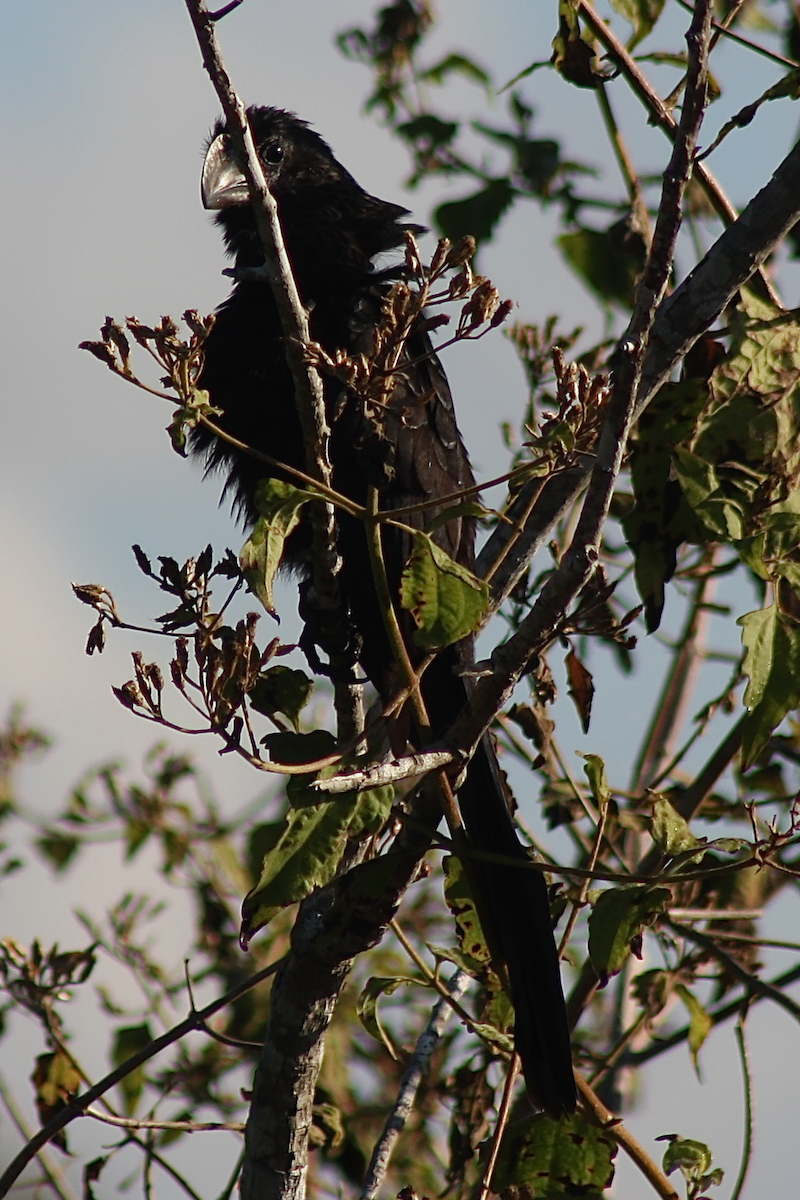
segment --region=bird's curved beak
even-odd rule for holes
[[[208,210],[218,210],[233,206],[249,204],[249,193],[245,177],[239,168],[230,157],[225,136],[221,133],[213,140],[208,148],[203,166],[201,181],[201,197],[204,208]]]

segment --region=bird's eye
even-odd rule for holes
[[[284,147],[279,143],[276,142],[265,145],[262,149],[262,158],[265,163],[271,165],[277,165],[283,160],[284,154]]]

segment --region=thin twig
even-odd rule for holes
[[[680,223],[683,196],[691,174],[693,159],[706,102],[707,52],[709,33],[709,0],[700,0],[688,37],[690,65],[685,100],[664,182],[656,227],[642,277],[637,287],[633,316],[622,339],[613,392],[600,438],[587,492],[573,538],[556,571],[546,581],[530,613],[521,622],[514,635],[494,651],[490,659],[492,670],[476,681],[469,712],[461,716],[446,740],[453,745],[475,747],[499,708],[504,707],[531,660],[555,635],[561,618],[593,574],[601,549],[602,533],[631,428],[642,399],[640,392],[650,335],[669,282]]]
[[[238,999],[278,970],[284,959],[280,959],[266,967],[207,1005],[204,1009],[191,1012],[187,1018],[134,1054],[85,1092],[78,1096],[62,1109],[34,1135],[17,1155],[0,1178],[0,1197],[4,1196],[27,1164],[50,1139],[125,1077],[166,1048],[182,1039],[188,1033],[200,1028],[215,1013]]]
[[[81,1115],[93,1118],[103,1123],[117,1127],[135,1130],[166,1130],[190,1133],[212,1131],[222,1131],[243,1132],[245,1128],[243,1123],[197,1122],[189,1121],[167,1121],[120,1117],[100,1112],[89,1106]]]
[[[375,1200],[384,1181],[395,1145],[411,1114],[419,1086],[430,1065],[430,1060],[454,1009],[445,997],[441,997],[434,1006],[428,1023],[418,1039],[413,1053],[402,1077],[397,1097],[374,1149],[361,1191],[361,1200]],[[457,1000],[466,989],[470,978],[465,971],[457,970],[447,985],[450,995]]]
[[[725,17],[723,21],[712,20],[713,33],[712,46],[721,38],[732,41],[778,65],[791,69],[797,68],[800,64],[796,61],[779,54],[732,30],[729,26],[749,0],[737,0]],[[680,6],[688,11],[692,11],[692,6],[685,0],[677,0]]]
[[[677,137],[679,127],[665,104],[649,82],[635,61],[607,24],[601,19],[588,0],[578,0],[579,10],[598,38],[607,48],[632,88],[648,109],[651,123],[659,127],[672,141]],[[737,210],[725,193],[719,182],[703,163],[694,163],[693,173],[720,219],[728,226],[737,218]],[[769,299],[775,303],[779,302],[771,281],[759,264],[757,268],[761,283]]]
[[[690,921],[751,921],[759,919],[763,916],[763,909],[759,908],[745,909],[710,909],[670,908],[670,915],[673,919],[681,922]],[[744,935],[719,933],[718,935],[763,944],[759,938],[749,938]],[[800,944],[790,943],[770,943],[774,945],[784,945],[791,948],[800,949]]]
[[[572,904],[572,909],[563,933],[558,949],[559,958],[563,955],[578,917],[580,910],[584,905],[591,886],[591,879],[587,876],[582,883],[578,897]],[[587,867],[588,871],[594,871],[602,844],[604,840],[605,828],[610,804],[610,800],[606,800],[601,806],[593,844]]]
[[[648,218],[647,209],[642,192],[641,183],[620,131],[610,103],[607,86],[602,80],[596,90],[596,95],[608,136],[624,181],[627,188],[632,211],[647,229]]]
[[[748,1174],[752,1154],[754,1121],[752,1079],[747,1042],[745,1035],[745,1014],[743,1014],[737,1023],[735,1029],[743,1077],[745,1118],[744,1137],[740,1167],[730,1200],[739,1200]]]
[[[255,221],[266,259],[270,266],[269,281],[279,312],[287,346],[287,360],[293,379],[298,413],[303,431],[307,467],[312,476],[329,486],[331,474],[330,463],[321,458],[321,448],[326,447],[328,430],[322,381],[319,374],[305,359],[302,348],[311,341],[308,317],[298,290],[283,240],[276,201],[269,191],[258,155],[244,104],[236,93],[221,58],[214,27],[216,16],[208,12],[204,0],[186,0],[186,5],[203,58],[203,64],[211,80],[225,115],[226,130],[238,152],[242,169],[246,179]]]
[[[791,1015],[795,1020],[800,1021],[800,1005],[785,993],[747,969],[717,945],[713,937],[689,926],[667,919],[667,923],[673,930],[702,948],[732,975],[740,981],[748,992],[771,1000]]]
[[[267,187],[244,105],[235,91],[221,58],[215,31],[215,17],[208,13],[204,0],[185,0],[201,51],[204,65],[215,88],[226,118],[226,130],[240,156],[255,221],[269,269],[269,282],[283,327],[285,356],[293,380],[296,408],[302,430],[306,468],[311,477],[329,487],[333,476],[329,450],[330,433],[322,378],[303,353],[311,340],[308,316],[301,299],[282,236],[277,203]],[[326,614],[326,648],[330,658],[334,697],[340,736],[346,740],[358,732],[362,715],[361,692],[354,678],[354,663],[351,642],[347,635],[338,584],[341,561],[337,551],[337,525],[334,507],[328,502],[310,505],[309,518],[313,536],[313,592],[317,609]]]
[[[617,1041],[609,1052],[605,1054],[602,1061],[591,1075],[589,1079],[590,1084],[595,1087],[615,1068],[631,1043],[648,1023],[649,1015],[646,1009],[641,1011],[629,1026],[619,1036]]]
[[[390,925],[392,931],[398,939],[406,952],[430,985],[438,991],[440,995],[450,1006],[468,1030],[476,1032],[476,1023],[474,1019],[453,995],[450,991],[448,985],[444,984],[437,973],[430,968],[407,937],[398,921],[394,919]],[[506,1051],[499,1041],[495,1042],[486,1033],[486,1027],[482,1025],[482,1031],[478,1035],[489,1045],[493,1052],[502,1054]]]
[[[511,1110],[514,1087],[520,1070],[521,1062],[519,1054],[515,1052],[509,1065],[504,1084],[502,1099],[492,1139],[491,1149],[483,1175],[477,1200],[485,1200],[490,1193],[493,1176]]]

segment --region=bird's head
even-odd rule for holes
[[[248,109],[248,116],[257,150],[268,186],[277,200],[302,191],[334,187],[361,190],[353,178],[336,159],[327,143],[307,123],[291,113],[275,108],[254,106]],[[204,208],[221,212],[228,208],[249,204],[249,196],[243,172],[236,161],[233,147],[222,120],[217,120],[207,146],[202,176],[201,192]]]
[[[247,113],[267,185],[277,202],[290,256],[300,245],[324,259],[338,257],[337,246],[367,265],[375,255],[403,244],[403,227],[398,220],[407,213],[406,208],[377,199],[366,192],[336,158],[325,140],[296,115],[276,108],[252,106]],[[229,252],[243,265],[254,265],[263,260],[246,181],[223,122],[219,120],[212,130],[206,150],[201,183],[201,194],[204,207],[215,212],[218,224],[222,227]]]

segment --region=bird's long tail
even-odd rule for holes
[[[520,862],[520,867],[472,857],[466,869],[474,889],[476,904],[492,955],[506,971],[515,1012],[515,1040],[530,1098],[554,1118],[574,1111],[576,1103],[569,1030],[545,879],[540,871],[531,866],[531,858],[518,837],[506,799],[506,790],[491,739],[487,734],[477,748],[457,796],[470,848]],[[442,736],[468,702],[469,672],[473,659],[471,642],[463,642],[442,652],[423,677],[422,688],[434,737]]]
[[[518,839],[506,802],[498,762],[488,738],[484,738],[473,758],[457,798],[470,845],[474,848],[520,861],[520,868],[473,858],[470,873],[478,891],[477,906],[492,953],[500,957],[507,971],[515,1013],[515,1041],[530,1096],[554,1120],[575,1110],[576,1099],[567,1018],[545,880],[541,872],[530,867],[531,858]]]

